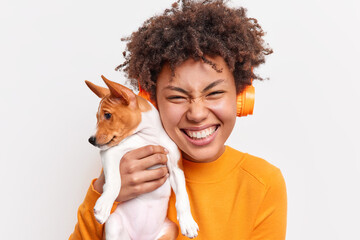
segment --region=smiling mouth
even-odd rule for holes
[[[202,140],[207,138],[213,135],[219,127],[219,125],[215,125],[201,130],[197,130],[181,129],[182,132],[186,135],[193,140]]]

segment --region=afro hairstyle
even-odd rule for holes
[[[156,100],[156,84],[157,78],[165,63],[169,65],[173,75],[176,67],[188,59],[200,60],[211,65],[215,71],[221,72],[214,63],[205,56],[221,56],[225,61],[233,74],[237,93],[241,92],[246,86],[251,84],[252,79],[264,80],[253,73],[253,68],[265,62],[265,56],[273,52],[263,40],[264,32],[256,19],[247,17],[245,8],[232,8],[227,6],[224,0],[207,0],[203,1],[191,0],[177,0],[170,9],[166,9],[161,15],[156,15],[146,20],[140,28],[122,41],[129,41],[123,54],[126,60],[114,70],[122,69],[130,80],[130,84],[137,90],[139,86],[144,90],[150,93],[151,100]]]

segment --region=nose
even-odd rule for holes
[[[209,110],[204,103],[205,102],[201,99],[194,99],[190,102],[189,107],[186,116],[189,121],[198,122],[200,122],[204,120],[208,117],[209,111]]]
[[[92,136],[88,139],[89,143],[90,143],[95,146],[96,146],[96,137]]]

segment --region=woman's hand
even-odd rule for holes
[[[149,145],[130,151],[124,155],[120,162],[121,188],[120,192],[116,200],[120,202],[126,201],[145,193],[153,191],[162,185],[168,177],[168,170],[166,166],[167,158],[167,150],[160,146]],[[94,183],[94,189],[100,193],[103,193],[103,186],[105,182],[105,178],[103,172],[102,172],[98,179]],[[158,164],[165,166],[155,169],[147,169]]]

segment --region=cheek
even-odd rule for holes
[[[209,109],[223,122],[234,121],[235,123],[236,117],[237,108],[236,103],[236,98],[231,98],[233,97],[225,99],[223,99],[218,101],[212,102],[214,103],[209,104]]]
[[[181,119],[184,114],[184,110],[181,106],[172,104],[162,104],[159,108],[160,115],[162,123],[167,133],[171,136],[175,129],[178,125]]]

